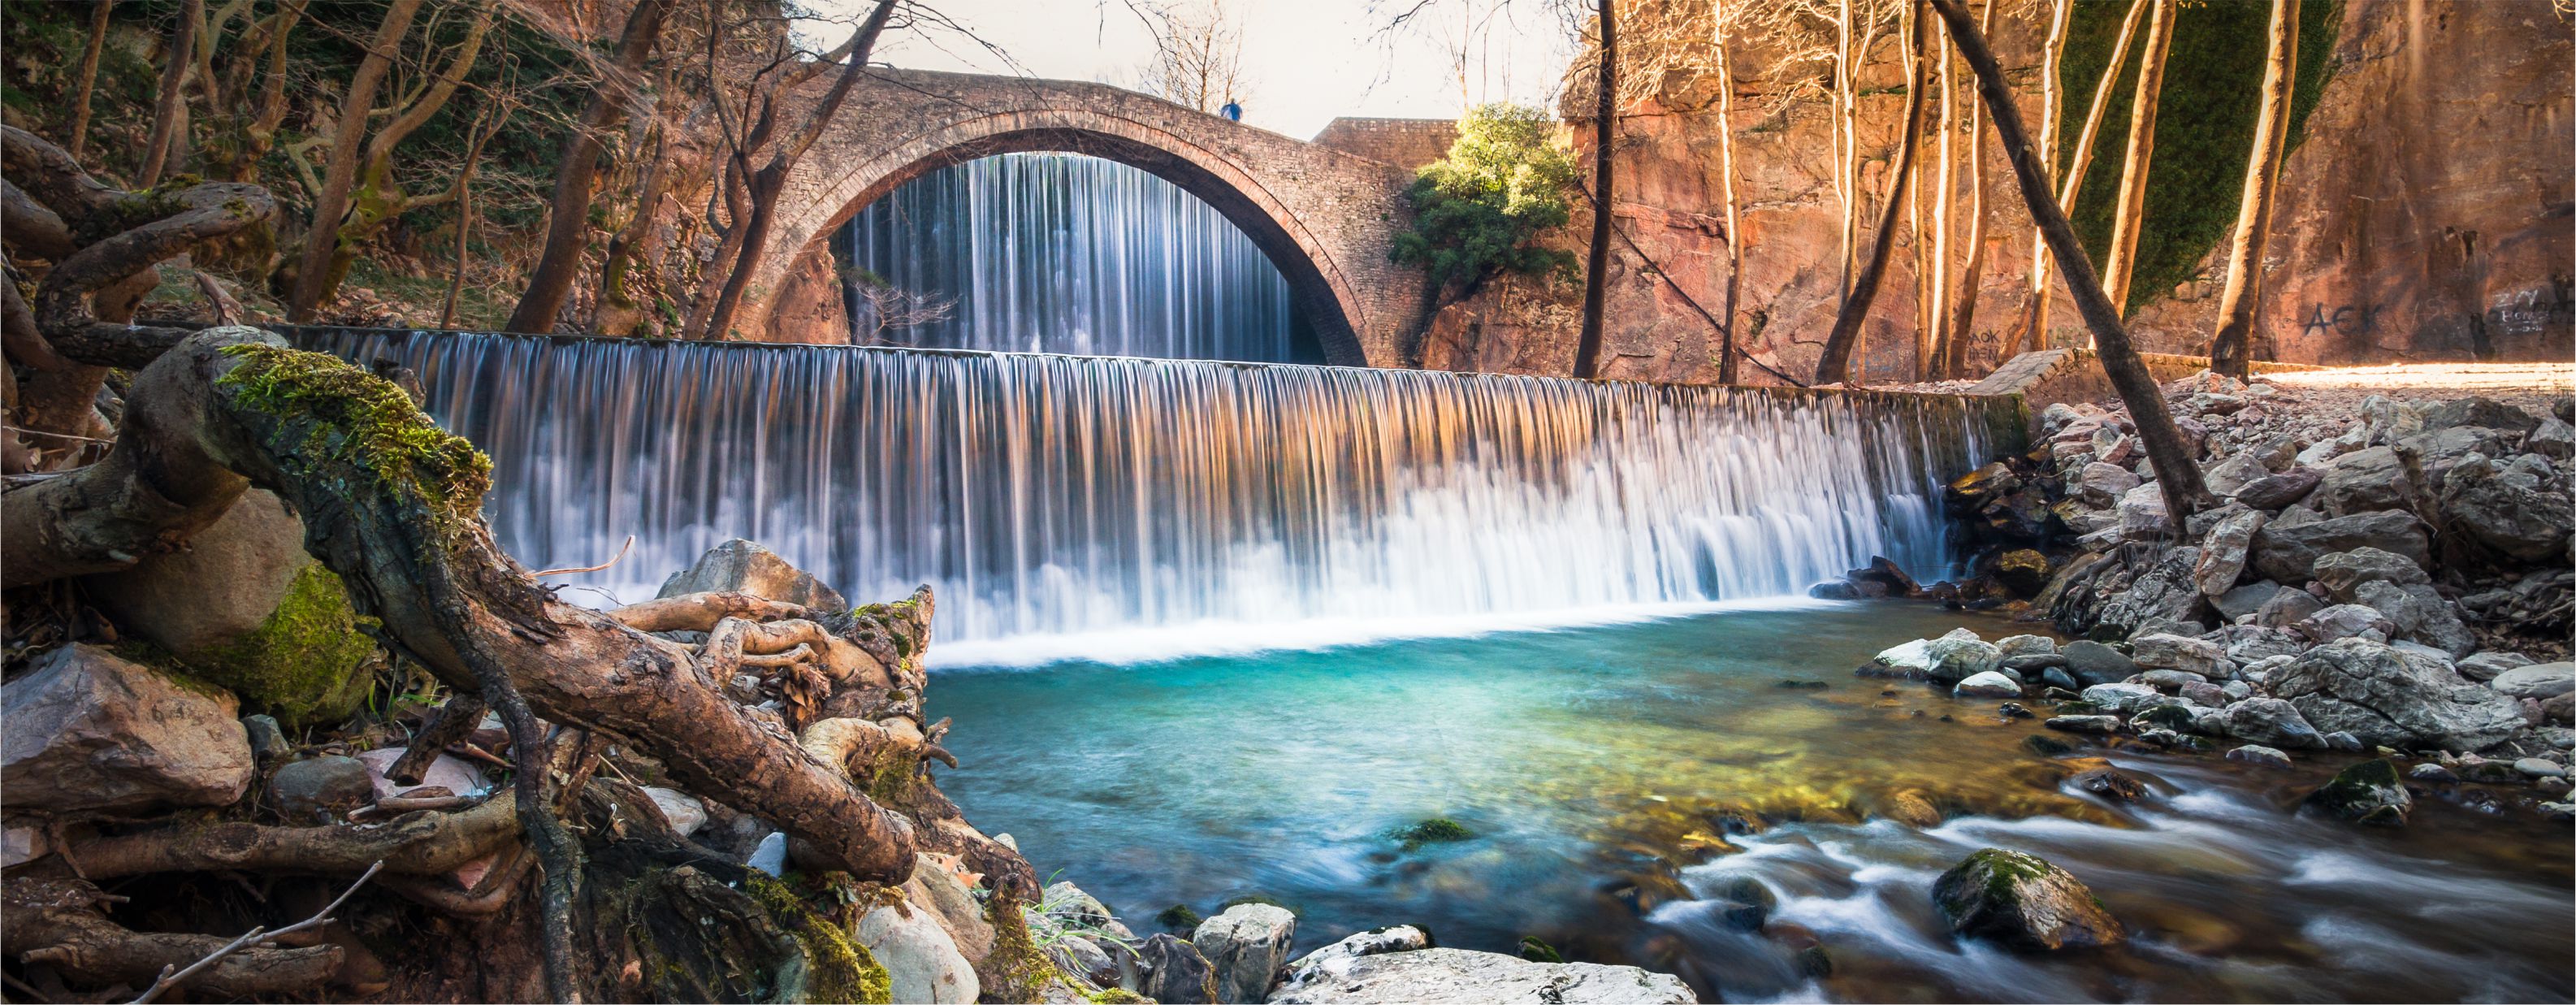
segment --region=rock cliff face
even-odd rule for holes
[[[2570,44],[2563,22],[2543,3],[2347,0],[2334,50],[2338,66],[2283,173],[2261,308],[2262,357],[2302,363],[2567,358],[2576,339],[2571,328],[2571,143],[2576,143]],[[1727,268],[1716,116],[1708,82],[1667,80],[1658,99],[1629,106],[1620,142],[1604,375],[1648,380],[1713,381]],[[1832,187],[1831,116],[1822,98],[1772,102],[1765,54],[1738,50],[1733,121],[1745,266],[1740,289],[1747,383],[1809,378],[1838,304],[1839,205]],[[1579,283],[1499,282],[1439,315],[1426,341],[1426,365],[1452,369],[1551,374],[1570,373],[1581,292]],[[1967,362],[1972,375],[1994,367],[2021,305],[2033,242],[2030,220],[1990,128],[1980,140],[1989,228]],[[1865,383],[1912,379],[1917,291],[1911,231],[1901,233],[1854,365]],[[1879,43],[1859,98],[1865,249],[1869,212],[1883,200],[1906,101],[1895,41]],[[2224,247],[2211,250],[2201,278],[2144,305],[2133,319],[2143,350],[2203,352],[2224,270]],[[2045,25],[2008,7],[1997,15],[1992,44],[2017,85],[2025,122],[2039,128],[2038,62]],[[2080,346],[2086,340],[2070,297],[2054,282],[2050,342]],[[1554,241],[1579,250],[1589,238],[1587,212]],[[1962,127],[1971,93],[1963,70],[1952,94]],[[2080,118],[2090,85],[2066,99],[2066,115]],[[1968,199],[1964,154],[1956,172],[1959,199]],[[1589,124],[1575,124],[1576,145],[1589,149]],[[1953,228],[1953,252],[1964,257],[1964,225]]]

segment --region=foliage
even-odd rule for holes
[[[2269,4],[2224,1],[2180,5],[2166,66],[2136,262],[2126,307],[2131,309],[2195,278],[2209,252],[2228,237],[2235,222],[2261,99]],[[2134,46],[2129,65],[2116,82],[2072,222],[2087,251],[2097,263],[2107,257],[2142,46]],[[2073,161],[2084,117],[2129,5],[2124,2],[2078,2],[2073,11],[2061,77],[2068,113],[2060,121],[2060,171]],[[2307,0],[2301,5],[2297,69],[2287,143],[2292,150],[2302,141],[2305,122],[2332,76],[2334,43],[2342,13],[2342,0]]]
[[[1531,246],[1538,234],[1565,224],[1571,215],[1566,193],[1578,175],[1570,152],[1554,143],[1555,121],[1541,108],[1498,103],[1476,107],[1460,120],[1458,137],[1444,159],[1423,167],[1406,193],[1417,213],[1412,231],[1396,235],[1391,257],[1397,262],[1424,266],[1435,286],[1475,285],[1502,272],[1529,275],[1573,272],[1575,259],[1569,251]]]

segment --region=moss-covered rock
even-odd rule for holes
[[[268,713],[288,728],[346,720],[368,696],[372,679],[362,671],[376,652],[375,642],[359,629],[375,621],[355,614],[338,576],[315,562],[299,571],[279,605],[259,627],[228,644],[182,658],[187,671],[234,691],[248,709]]]
[[[1475,838],[1474,832],[1454,820],[1443,817],[1435,817],[1389,830],[1386,837],[1398,841],[1406,851],[1415,850],[1426,844],[1460,842]]]
[[[2337,818],[2374,826],[2399,826],[2405,824],[2413,803],[2393,762],[2380,758],[2355,764],[2338,773],[2331,781],[2307,797],[2306,804]]]
[[[1973,854],[1943,874],[1934,885],[1933,896],[1953,931],[1965,936],[1981,937],[2015,949],[2047,951],[2115,945],[2125,940],[2124,928],[2079,879],[2043,859],[2024,853],[1988,847]]]
[[[792,889],[775,879],[755,874],[747,878],[748,893],[771,914],[775,921],[794,936],[806,952],[808,966],[802,999],[811,1002],[892,1003],[892,979],[866,946],[851,938],[846,931],[816,915]]]

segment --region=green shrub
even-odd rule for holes
[[[1555,122],[1543,109],[1499,103],[1476,107],[1459,121],[1459,134],[1445,158],[1423,167],[1406,193],[1416,212],[1413,229],[1395,237],[1391,256],[1396,262],[1423,266],[1436,290],[1456,286],[1469,290],[1504,272],[1526,275],[1573,271],[1575,259],[1569,251],[1536,247],[1529,243],[1540,233],[1564,225],[1571,216],[1567,193],[1577,176],[1572,154],[1554,143]]]

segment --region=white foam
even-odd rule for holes
[[[1396,618],[1320,618],[1272,623],[1207,620],[1179,626],[1079,633],[1022,635],[996,639],[933,643],[928,662],[933,669],[986,668],[1026,668],[1077,660],[1117,665],[1146,663],[1193,657],[1241,655],[1266,651],[1314,651],[1410,639],[1471,637],[1516,632],[1538,632],[1679,618],[1726,612],[1818,610],[1846,606],[1853,602],[1787,597],[1726,601],[1612,605],[1535,612]]]

